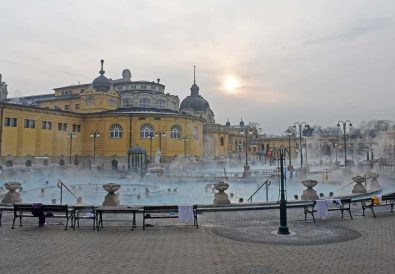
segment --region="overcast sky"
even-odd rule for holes
[[[193,80],[193,65],[197,65],[197,82],[202,96],[209,102],[218,123],[224,124],[228,118],[232,124],[239,123],[241,115],[245,122],[254,121],[259,123],[265,133],[279,133],[297,121],[306,121],[312,125],[333,126],[340,120],[349,119],[356,125],[365,120],[376,119],[395,120],[395,1],[337,1],[253,0],[143,1],[41,1],[0,0],[0,72],[8,85],[9,97],[51,93],[53,88],[80,82],[89,84],[98,74],[101,57],[105,60],[106,77],[119,79],[123,68],[130,68],[133,80],[154,80],[160,78],[167,91],[183,100],[189,93]],[[226,86],[231,78],[237,87],[230,91]]]

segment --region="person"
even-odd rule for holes
[[[32,211],[33,216],[38,217],[39,221],[39,227],[43,227],[45,223],[45,216],[44,209],[44,205],[40,203],[33,203],[31,213]]]

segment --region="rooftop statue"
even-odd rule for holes
[[[2,76],[0,73],[0,100],[3,100],[7,98],[8,93],[7,89],[7,85],[6,83],[2,81]]]
[[[161,152],[160,151],[158,147],[156,152],[155,159],[155,165],[160,165]]]

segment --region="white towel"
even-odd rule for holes
[[[317,213],[318,217],[322,218],[320,219],[325,219],[327,218],[329,214],[328,209],[328,202],[325,198],[325,200],[316,200],[316,206],[315,206]]]
[[[194,216],[193,215],[193,206],[191,205],[179,205],[178,208],[178,220],[181,222],[189,222],[193,221]]]
[[[377,198],[380,205],[386,204],[382,201],[382,195],[376,195]]]

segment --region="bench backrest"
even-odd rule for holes
[[[73,205],[73,210],[84,211],[95,211],[95,207],[92,205],[88,206],[87,204],[86,206],[80,205],[75,205],[74,207]]]
[[[178,212],[178,205],[164,205],[162,206],[144,206],[143,209],[144,211],[149,212],[149,211],[154,212],[164,212],[173,211]],[[193,205],[193,209],[195,210],[197,209],[197,205]]]
[[[44,203],[43,208],[44,211],[53,212],[67,212],[68,210],[68,205],[45,205]],[[21,204],[15,203],[14,206],[14,211],[31,211],[32,209],[32,204]]]

